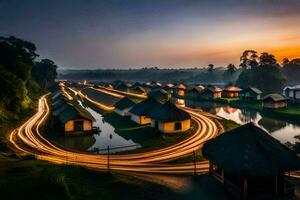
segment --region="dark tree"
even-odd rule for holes
[[[214,65],[213,64],[209,64],[208,67],[208,71],[211,72],[214,70]]]
[[[256,87],[260,89],[264,92],[266,93],[277,92],[281,92],[281,91],[284,86],[286,82],[286,78],[281,69],[277,63],[275,57],[271,54],[265,52],[263,53],[262,53],[258,60],[259,64],[257,67],[252,67],[245,70],[241,73],[237,81],[237,84],[241,87],[247,87],[251,86]]]
[[[300,58],[297,58],[290,61],[284,62],[283,67],[283,72],[286,76],[288,79],[289,84],[299,84],[300,82]]]
[[[238,69],[236,68],[234,64],[229,64],[227,67],[227,69],[228,70],[224,71],[223,76],[223,80],[227,82],[231,82],[229,83],[233,84],[236,78],[235,73],[236,73]]]
[[[240,66],[242,69],[246,69],[256,67],[258,65],[258,61],[257,61],[258,59],[257,52],[253,50],[245,50],[240,58],[241,64],[240,62]]]
[[[0,37],[0,66],[7,71],[11,72],[17,76],[22,80],[26,82],[26,81],[30,79],[32,66],[33,65],[33,61],[38,55],[35,53],[36,49],[35,45],[29,42],[11,36],[11,37],[4,38],[6,37]]]
[[[271,65],[277,65],[277,62],[274,55],[270,54],[266,52],[265,52],[261,53],[261,54],[259,58],[259,64],[260,66]]]
[[[57,66],[52,60],[46,59],[44,59],[39,62],[36,62],[33,67],[32,72],[32,78],[40,85],[41,89],[45,91],[46,90],[50,88],[55,84],[55,80],[57,75]]]

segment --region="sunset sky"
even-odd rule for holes
[[[211,0],[207,1],[193,0],[116,0],[62,1],[54,0],[50,1],[24,0],[0,0],[0,35],[8,36],[13,35],[30,41],[36,44],[40,56],[52,59],[63,68],[130,68],[151,66],[168,67],[196,67],[207,66],[210,62],[220,67],[231,63],[238,64],[241,53],[246,49],[253,49],[259,52],[266,51],[274,54],[279,61],[284,57],[294,58],[300,56],[300,0]]]

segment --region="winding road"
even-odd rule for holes
[[[170,164],[165,162],[190,154],[195,150],[200,149],[204,142],[218,135],[220,132],[218,125],[209,117],[199,113],[197,110],[186,108],[182,108],[191,114],[193,120],[198,124],[198,130],[190,137],[174,145],[154,151],[142,153],[117,155],[110,155],[108,160],[108,155],[99,155],[73,151],[60,146],[47,140],[40,131],[40,127],[44,124],[49,114],[49,107],[46,94],[39,99],[38,111],[27,121],[18,128],[12,131],[9,139],[15,149],[19,152],[26,154],[34,155],[38,159],[45,160],[56,163],[65,164],[71,164],[78,165],[99,170],[107,170],[109,162],[109,170],[156,173],[193,173],[195,167],[193,163],[181,164]],[[198,162],[196,166],[197,170],[197,173],[208,172],[208,161]]]

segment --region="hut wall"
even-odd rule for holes
[[[131,119],[133,121],[139,124],[141,123],[140,120],[140,116],[130,113]]]
[[[144,125],[142,124],[147,124],[151,123],[151,119],[144,116],[139,116],[131,113],[130,116],[131,116],[131,120],[139,124]]]
[[[223,97],[230,98],[237,98],[239,96],[239,92],[225,91],[223,93]]]
[[[64,128],[65,132],[70,131],[74,131],[74,121],[72,120],[70,120],[66,122],[64,126]]]
[[[186,131],[190,129],[190,119],[187,120],[181,121],[180,120],[181,125],[181,129],[177,130],[175,130],[175,123],[178,123],[176,122],[163,122],[159,121],[158,124],[158,130],[164,133],[173,133],[182,132]],[[155,128],[155,120],[152,120],[151,125],[151,127]]]
[[[64,126],[65,133],[66,132],[71,132],[75,130],[74,127],[74,121],[77,121],[75,120],[70,120],[66,122]],[[82,119],[82,120],[79,121],[83,121],[83,131],[88,131],[92,130],[92,123],[91,121]]]
[[[288,107],[287,106],[287,102],[285,101],[278,102],[268,101],[264,101],[263,103],[263,107],[266,108],[271,108],[275,109]]]
[[[132,107],[124,109],[123,110],[117,109],[115,109],[115,112],[120,115],[123,116],[129,116],[130,114],[129,115],[129,111],[131,108]]]
[[[255,101],[260,100],[261,96],[260,94],[256,94],[251,92],[242,92],[244,93],[240,93],[239,96],[242,100],[247,101]]]
[[[83,125],[84,131],[88,131],[92,130],[92,122],[88,120],[84,120],[84,124]]]
[[[140,122],[141,125],[147,124],[150,124],[151,123],[151,119],[144,116],[141,116],[140,119],[141,124]]]

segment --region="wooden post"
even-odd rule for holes
[[[246,200],[247,198],[248,183],[247,178],[246,177],[245,179],[244,177],[243,191],[243,199]]]

